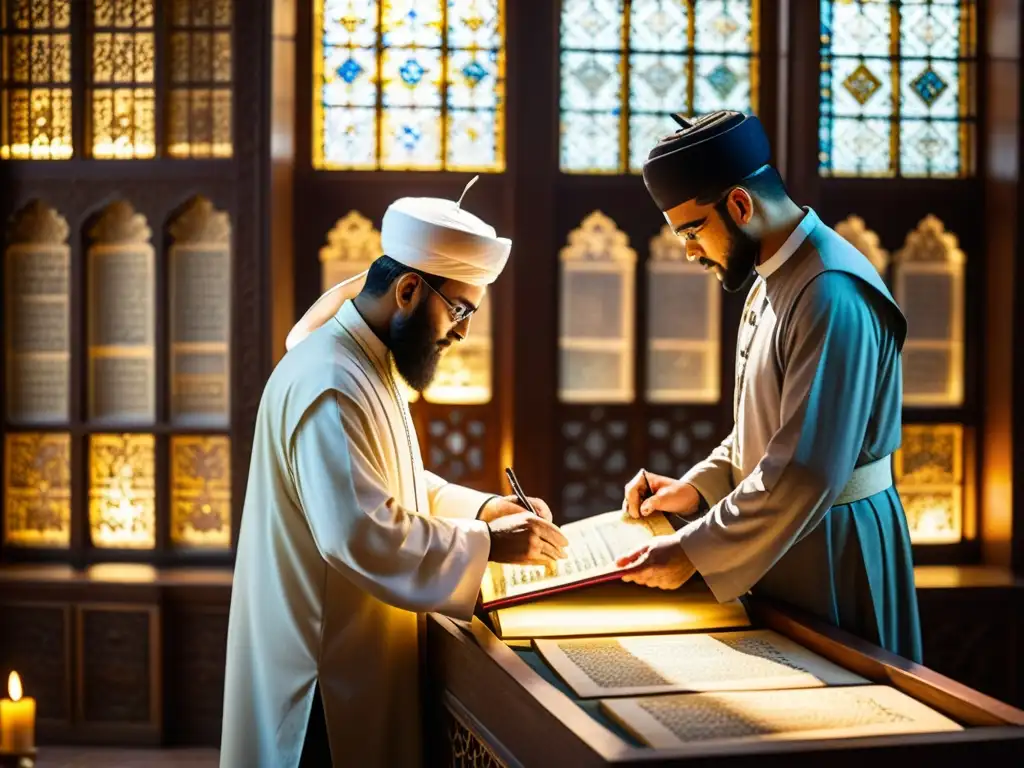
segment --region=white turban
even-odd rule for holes
[[[433,275],[473,285],[488,285],[494,282],[503,270],[511,250],[511,239],[497,237],[494,228],[460,207],[461,202],[435,198],[401,198],[390,205],[384,216],[381,229],[381,245],[383,254],[408,267]],[[334,316],[344,302],[343,287],[365,279],[366,271],[334,286],[320,297],[288,334],[286,346],[289,350]]]

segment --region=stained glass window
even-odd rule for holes
[[[152,158],[155,154],[154,81],[155,77],[154,46],[154,0],[92,0],[89,17],[91,27],[90,80],[91,129],[90,140],[92,156],[101,159]]]
[[[0,123],[0,159],[66,159],[72,157],[71,71],[70,0],[7,0],[0,5]]]
[[[174,0],[172,8],[170,42],[170,73],[171,87],[169,91],[167,153],[174,157],[230,157],[232,153],[232,0]]]
[[[171,540],[176,547],[229,549],[231,542],[231,455],[229,438],[222,436],[172,436],[171,441]]]
[[[962,176],[971,173],[971,151],[974,108],[972,87],[976,29],[974,0],[860,0],[856,2],[821,0],[821,58],[819,143],[819,169],[822,176],[908,176],[941,177]]]
[[[97,548],[152,549],[155,545],[155,439],[152,435],[136,434],[104,434],[90,436],[89,449],[90,485],[89,490],[89,514],[91,542]]]
[[[70,543],[71,494],[70,489],[70,436],[66,433],[11,433],[6,435],[4,462],[4,544],[24,547],[67,548]]]
[[[561,28],[560,168],[566,173],[639,173],[650,149],[660,138],[678,128],[668,115],[677,111],[692,116],[727,108],[749,113],[756,109],[758,0],[563,0]]]
[[[319,169],[443,170],[499,172],[504,170],[504,2],[500,0],[319,0],[315,3],[314,108],[313,164]]]
[[[919,544],[952,543],[960,541],[963,533],[963,454],[964,430],[960,424],[938,424],[934,425],[904,425],[902,435],[902,445],[895,455],[894,470],[897,487],[905,509],[912,542]]]

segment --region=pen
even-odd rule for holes
[[[640,501],[642,502],[654,494],[653,489],[651,485],[644,469],[641,469],[641,473],[647,488],[646,493],[642,493],[640,497]]]
[[[537,513],[525,495],[511,467],[506,467],[505,473],[513,490],[521,505],[531,512],[536,515]]]

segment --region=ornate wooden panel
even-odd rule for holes
[[[718,408],[684,407],[678,406],[650,408],[647,422],[647,449],[646,468],[653,472],[672,477],[680,477],[695,464],[707,457],[711,450],[719,444],[726,435],[719,426]]]
[[[218,746],[220,739],[226,657],[226,642],[228,622],[228,611],[226,606],[220,608],[183,607],[172,614],[165,631],[166,649],[165,664],[168,671],[166,696],[170,715],[169,726],[171,741],[178,744]]]
[[[510,768],[520,765],[504,748],[496,743],[492,746],[487,742],[494,740],[480,735],[487,732],[478,724],[461,703],[450,694],[446,693],[442,712],[443,732],[442,754],[439,762],[454,768]]]
[[[17,671],[22,680],[25,693],[37,700],[37,715],[40,720],[69,721],[71,716],[70,651],[70,606],[59,603],[7,603],[0,606],[0,680],[5,681],[2,695],[6,696],[6,681],[11,670]]]
[[[426,454],[424,458],[425,466],[448,481],[485,490],[494,491],[491,478],[485,474],[496,459],[492,431],[496,429],[487,406],[452,406],[448,407],[426,407],[426,428],[425,432]]]
[[[623,407],[588,406],[565,409],[561,426],[562,449],[560,453],[562,466],[561,499],[561,523],[620,507],[623,500],[623,488],[628,479],[639,468],[631,466],[629,458],[630,423]]]
[[[1022,627],[1021,620],[1024,599],[1019,590],[951,589],[919,589],[918,594],[922,629],[924,665],[991,696],[1017,706],[1024,704],[1024,666],[1021,662]]]
[[[79,719],[87,723],[154,724],[159,722],[159,705],[156,700],[160,693],[158,608],[145,606],[84,605],[79,608],[79,674],[78,711]]]

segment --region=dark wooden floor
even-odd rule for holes
[[[168,749],[164,750],[67,747],[39,747],[36,764],[38,768],[186,768],[218,768],[218,749]]]

